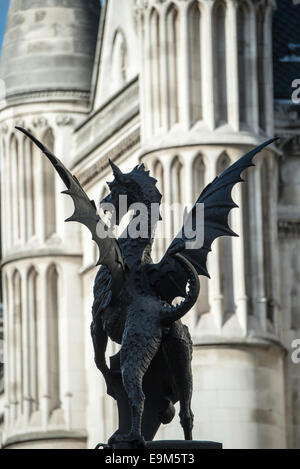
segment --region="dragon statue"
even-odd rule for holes
[[[25,129],[17,127],[37,145],[50,161],[66,186],[64,193],[73,199],[75,212],[67,221],[74,221],[84,224],[92,234],[92,239],[97,243],[100,253],[98,263],[100,267],[95,279],[91,329],[96,365],[106,379],[107,393],[117,400],[119,415],[119,428],[110,438],[109,445],[126,442],[136,447],[145,447],[145,440],[152,440],[161,423],[169,423],[175,415],[174,403],[180,402],[180,421],[186,440],[192,440],[193,414],[191,409],[192,383],[191,361],[192,357],[192,341],[187,327],[180,320],[195,304],[200,290],[199,275],[209,276],[206,263],[213,241],[220,236],[237,236],[228,225],[228,217],[231,209],[237,206],[231,198],[232,186],[242,181],[241,172],[252,165],[255,155],[276,139],[269,140],[243,156],[212,181],[202,192],[188,216],[195,228],[197,204],[203,204],[204,209],[203,240],[201,246],[191,245],[191,240],[183,228],[170,245],[160,262],[155,264],[150,257],[156,223],[161,217],[156,215],[162,196],[156,186],[157,180],[152,177],[142,164],[125,175],[111,160],[110,163],[115,180],[109,184],[110,193],[100,204],[105,208],[113,206],[117,226],[121,220],[119,206],[120,196],[126,196],[128,205],[143,203],[147,210],[146,223],[149,229],[139,236],[133,236],[131,228],[136,227],[139,211],[135,211],[124,233],[116,240],[112,231],[99,216],[95,202],[89,199],[76,177],[72,175],[59,159]],[[110,359],[110,368],[105,359],[108,338],[120,345],[120,351]],[[182,296],[183,301],[174,307],[174,299]]]

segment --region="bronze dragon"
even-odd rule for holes
[[[170,245],[160,262],[154,265],[151,258],[151,251],[156,223],[160,217],[158,208],[162,197],[156,186],[156,181],[142,165],[135,167],[130,173],[124,174],[114,163],[110,162],[115,180],[109,184],[110,194],[101,202],[104,209],[111,205],[116,215],[116,224],[120,223],[119,196],[126,196],[128,205],[143,203],[147,209],[146,229],[141,236],[132,236],[132,227],[138,228],[139,209],[135,211],[124,233],[117,240],[99,216],[95,203],[89,199],[78,181],[57,158],[26,130],[18,128],[34,142],[48,158],[68,188],[64,193],[72,197],[75,207],[74,213],[67,221],[76,221],[87,226],[100,250],[100,256],[97,265],[101,265],[95,280],[91,330],[96,364],[106,380],[107,392],[116,399],[115,373],[120,371],[130,410],[130,433],[125,435],[120,428],[110,439],[110,443],[129,442],[137,446],[144,446],[146,437],[152,439],[160,423],[169,423],[174,416],[174,403],[180,401],[180,421],[184,431],[185,439],[192,439],[193,415],[191,410],[192,382],[191,362],[192,356],[192,342],[188,329],[180,320],[196,302],[199,292],[199,275],[209,276],[206,265],[207,256],[215,239],[221,236],[237,236],[228,225],[228,216],[231,209],[237,207],[231,196],[232,187],[241,180],[241,172],[252,165],[254,156],[276,139],[269,140],[240,158],[203,190],[189,215],[193,228],[196,222],[196,204],[204,204],[204,236],[202,246],[190,246],[191,240],[183,229]],[[153,413],[158,412],[157,423],[150,432],[142,428],[145,397],[143,383],[158,357],[163,364],[163,371],[160,375],[163,403],[158,410],[153,406]],[[108,367],[105,356],[108,338],[121,345],[117,358],[117,372]],[[184,301],[176,306],[171,305],[176,297],[183,297]],[[109,232],[109,236],[103,236],[104,231]]]

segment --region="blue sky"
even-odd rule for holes
[[[9,4],[9,0],[0,0],[0,52],[2,48],[3,34],[4,36],[6,21],[8,8]]]
[[[0,55],[1,53],[2,45],[6,22],[7,15],[9,4],[9,0],[0,0]],[[100,3],[103,3],[103,0],[100,0]]]

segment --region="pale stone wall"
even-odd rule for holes
[[[43,140],[53,141],[53,150],[76,175],[97,207],[107,190],[106,181],[112,179],[107,158],[113,159],[126,173],[141,160],[158,179],[164,202],[193,203],[205,185],[238,157],[274,134],[272,75],[271,19],[273,2],[197,1],[109,0],[103,11],[91,85],[92,67],[82,68],[77,64],[69,85],[61,91],[60,70],[52,69],[38,81],[43,89],[38,92],[32,84],[21,97],[16,94],[1,104],[0,123],[3,152],[2,229],[4,260],[4,304],[6,335],[5,354],[12,366],[6,367],[5,421],[4,442],[9,447],[92,448],[100,441],[105,442],[117,426],[116,404],[106,395],[104,381],[94,365],[90,330],[92,295],[97,251],[86,228],[62,222],[72,213],[72,202],[60,193],[63,183],[43,167],[40,154],[33,151],[33,178],[29,172],[31,150],[23,137],[14,131],[14,125],[23,125]],[[274,448],[299,447],[299,367],[290,362],[290,341],[299,335],[299,302],[291,290],[298,283],[299,263],[295,252],[299,251],[298,174],[297,154],[289,154],[282,167],[278,162],[282,149],[272,146],[256,158],[257,167],[248,171],[245,185],[235,188],[233,198],[241,208],[232,212],[230,224],[241,237],[214,243],[209,259],[209,271],[213,280],[201,279],[201,294],[198,303],[184,320],[190,327],[194,342],[194,390],[195,438],[223,441],[225,448]],[[59,295],[58,338],[47,341],[48,312],[54,308],[46,301],[54,279],[45,274],[54,262],[57,267]],[[59,9],[56,0],[40,0],[37,16],[27,11],[20,14],[27,19],[40,17],[40,9],[45,10],[41,31],[49,31]],[[38,309],[38,351],[43,367],[32,359],[32,322],[32,287],[35,280]],[[88,35],[85,27],[77,36],[86,54],[84,61],[91,65],[90,54],[96,42],[96,27]],[[296,136],[297,124],[276,113],[276,133]],[[171,425],[160,430],[156,438],[183,438],[177,416]],[[167,246],[167,240],[156,240],[154,258],[159,260]],[[20,355],[20,343],[24,344],[23,381],[15,359]],[[49,351],[58,350],[59,358],[49,360]],[[70,55],[65,65],[74,64],[72,48],[68,47]],[[107,356],[116,353],[116,345],[109,344]],[[166,215],[161,225],[166,234],[169,223]],[[193,47],[190,36],[192,30],[197,40]],[[87,20],[94,2],[88,2]],[[37,392],[33,387],[34,377],[39,384]],[[47,175],[46,191],[41,173]],[[284,187],[278,187],[279,177],[283,178]],[[68,15],[74,19],[77,13],[68,10]],[[39,407],[34,400],[34,391],[38,395]],[[85,11],[82,0],[75,1]],[[54,361],[60,371],[52,370]],[[14,323],[16,335],[10,332]]]

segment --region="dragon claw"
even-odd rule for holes
[[[132,448],[144,448],[146,447],[146,443],[144,437],[141,435],[136,433],[130,432],[130,433],[126,435],[118,434],[114,435],[109,441],[109,445],[115,447],[115,446],[119,446],[119,444],[124,444],[128,445]]]

